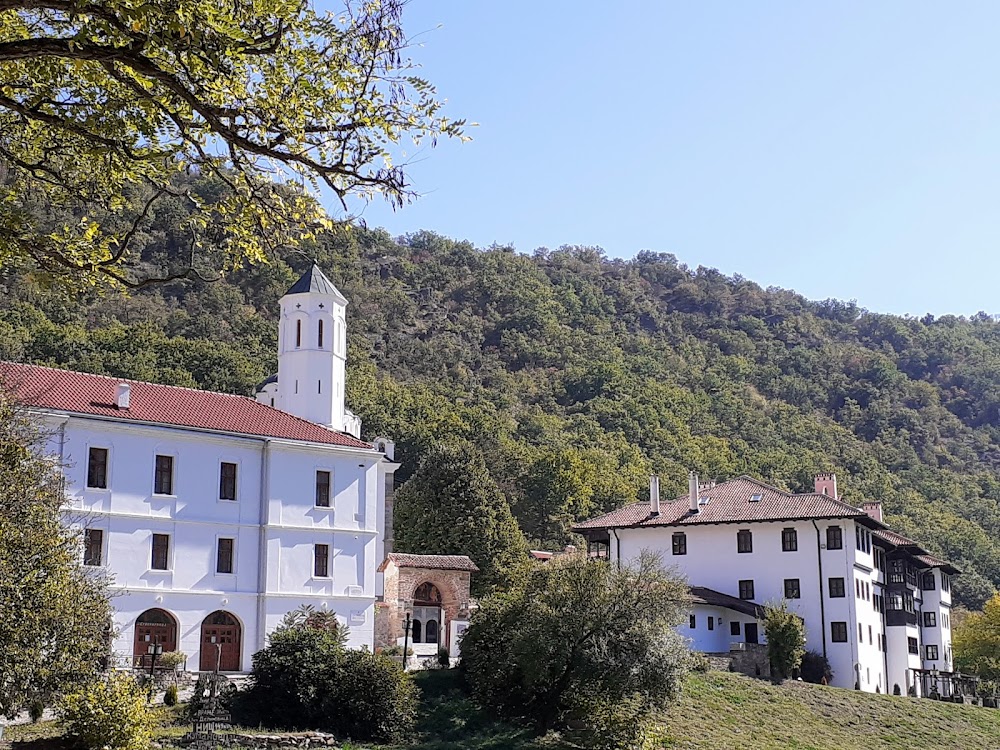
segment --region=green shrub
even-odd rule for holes
[[[345,633],[333,621],[321,623],[315,619],[289,617],[270,637],[269,646],[253,655],[253,679],[249,688],[235,695],[231,703],[233,718],[238,723],[293,730],[320,730],[357,740],[396,742],[409,733],[415,721],[417,692],[409,675],[389,656],[344,648]]]
[[[113,750],[146,750],[151,737],[152,721],[147,708],[143,690],[130,675],[122,673],[112,673],[64,696],[57,709],[59,723],[67,737],[83,748],[109,748]]]
[[[172,684],[166,688],[164,696],[164,705],[169,706],[175,706],[178,701],[178,689],[176,685]]]
[[[897,696],[901,696],[901,691],[900,687],[898,683],[895,683],[893,687],[893,695]]]
[[[683,579],[663,572],[659,558],[645,553],[634,566],[620,568],[605,561],[591,560],[581,555],[562,555],[543,565],[533,565],[511,589],[483,599],[462,640],[462,667],[477,704],[505,718],[531,723],[539,733],[566,729],[591,745],[607,748],[631,748],[643,743],[659,711],[678,693],[689,651],[675,628],[682,618],[689,591]]]
[[[42,717],[44,710],[44,704],[39,700],[34,700],[29,707],[29,716],[32,723],[37,723]]]
[[[763,627],[767,642],[767,651],[771,669],[772,681],[779,682],[791,676],[794,670],[800,666],[805,649],[805,630],[802,618],[788,609],[788,602],[783,600],[779,604],[766,604],[763,620]]]
[[[439,648],[437,656],[438,665],[444,668],[450,668],[451,664],[450,659],[450,654],[447,648],[443,646]]]
[[[806,651],[802,656],[800,667],[800,673],[803,680],[810,683],[821,684],[825,678],[827,685],[831,682],[833,675],[832,669],[827,658],[815,651]]]
[[[710,665],[706,656],[700,652],[692,651],[688,656],[686,662],[686,668],[692,672],[696,672],[705,673],[709,671]]]
[[[184,652],[178,651],[172,651],[164,653],[157,658],[157,665],[165,669],[174,670],[186,664],[187,656]]]

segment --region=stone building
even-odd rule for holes
[[[425,555],[390,553],[378,570],[383,574],[384,597],[377,612],[375,626],[375,644],[379,649],[404,644],[406,616],[410,615],[411,629],[408,642],[416,657],[436,655],[440,647],[446,647],[453,658],[460,655],[460,637],[468,626],[470,612],[476,606],[470,595],[471,575],[479,570],[469,557],[457,555]]]

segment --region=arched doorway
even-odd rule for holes
[[[162,646],[162,652],[171,652],[177,650],[177,621],[170,613],[162,609],[154,608],[145,611],[138,616],[135,626],[134,651],[134,665],[140,667],[148,665],[150,658],[148,654],[149,647],[158,645]]]
[[[426,582],[419,585],[414,591],[411,635],[414,646],[425,644],[437,645],[441,643],[442,633],[442,612],[440,591],[431,582]]]
[[[215,671],[217,660],[221,672],[231,672],[240,671],[241,659],[241,627],[238,620],[231,614],[221,610],[212,613],[203,620],[201,628],[200,653],[200,671]]]

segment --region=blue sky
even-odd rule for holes
[[[673,253],[688,266],[704,265],[801,292],[811,298],[854,299],[870,310],[910,314],[1000,312],[1000,109],[1000,3],[858,2],[594,2],[412,0],[404,15],[406,30],[423,44],[411,52],[448,103],[448,113],[479,122],[470,144],[446,143],[419,153],[409,172],[423,198],[398,212],[374,203],[362,213],[366,223],[400,234],[425,228],[479,245],[509,244],[524,252],[567,244],[601,246],[610,256],[629,257],[644,249]]]

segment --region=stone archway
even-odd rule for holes
[[[220,672],[239,672],[241,667],[242,639],[242,628],[236,617],[227,612],[220,610],[207,616],[202,622],[201,629],[199,667],[200,671],[215,671],[217,663]]]
[[[443,620],[442,599],[440,590],[431,582],[426,581],[417,586],[413,595],[413,602],[411,634],[414,645],[421,644],[430,644],[437,646],[443,643],[442,632],[444,624]]]
[[[169,652],[176,651],[178,626],[176,618],[165,610],[158,608],[152,608],[140,614],[136,621],[134,631],[133,666],[142,667],[149,661],[148,651],[151,646],[162,646],[162,652]]]

